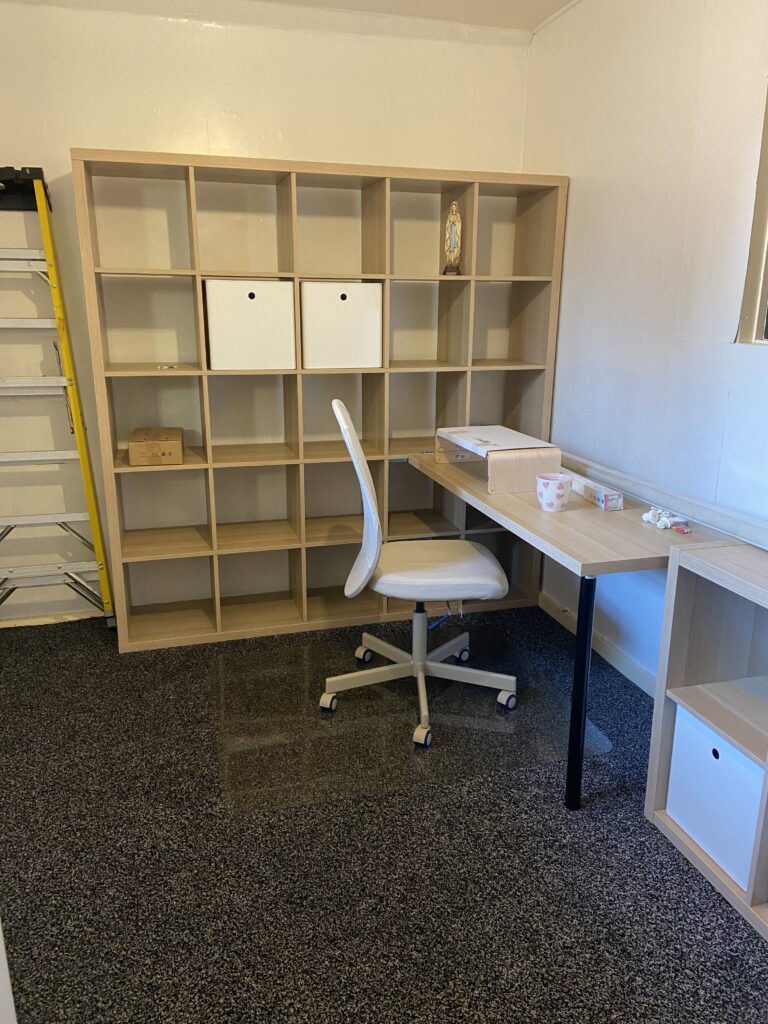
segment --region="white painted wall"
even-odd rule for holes
[[[121,4],[107,0],[83,0],[81,5],[0,4],[0,92],[15,99],[2,105],[2,147],[4,164],[43,166],[51,183],[56,231],[88,425],[96,434],[69,161],[69,147],[97,147],[457,168],[516,170],[520,167],[528,34],[401,18],[327,12],[248,0],[165,0],[161,8],[175,17],[158,17],[146,12],[161,5],[138,0],[131,15],[110,9]],[[20,434],[0,411],[1,448],[68,447],[66,427],[26,405]],[[28,614],[53,614],[84,606],[70,592],[30,591],[0,606],[0,620]],[[57,471],[36,472],[35,485],[54,511],[63,504],[74,508],[77,491]],[[40,549],[39,536],[27,533],[3,542],[4,556],[26,565]],[[18,477],[0,479],[0,515],[18,511],[28,496]],[[52,537],[41,561],[73,550]],[[14,350],[18,363],[30,353]],[[0,290],[0,316],[7,294]],[[39,367],[41,349],[32,350]]]
[[[734,345],[745,270],[768,72],[768,7],[763,0],[643,0],[584,0],[535,36],[531,47],[522,167],[571,176],[552,438],[566,449],[660,486],[752,517],[768,520],[768,478],[765,449],[768,426],[768,349]],[[655,674],[664,580],[663,572],[603,578],[598,585],[597,630],[645,669]],[[557,604],[575,609],[575,580],[566,573],[548,565],[544,588]]]

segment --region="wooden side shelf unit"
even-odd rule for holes
[[[329,404],[335,396],[344,400],[357,424],[376,484],[386,539],[444,536],[475,538],[498,553],[510,578],[510,595],[499,604],[465,605],[465,610],[537,603],[539,556],[408,467],[407,455],[433,449],[436,427],[499,422],[545,439],[549,438],[567,190],[564,177],[304,163],[131,152],[72,150],[72,157],[106,492],[105,504],[120,650],[125,651],[403,618],[411,609],[368,592],[350,602],[342,587],[359,545],[362,525],[359,492]],[[283,280],[294,284],[296,370],[211,370],[206,332],[205,281],[210,278]],[[302,366],[301,283],[306,280],[381,282],[383,295],[381,367],[310,370]],[[182,466],[130,467],[126,440],[136,426],[182,426],[186,442]],[[461,275],[441,275],[443,219],[455,198],[464,219]]]
[[[768,939],[768,552],[736,542],[728,545],[673,549],[670,559],[646,798],[646,815],[763,937]]]

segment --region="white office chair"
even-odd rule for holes
[[[469,637],[466,632],[431,651],[427,651],[427,615],[424,605],[426,601],[490,600],[503,598],[508,590],[508,582],[500,563],[486,547],[466,540],[431,540],[382,543],[382,533],[373,481],[359,440],[347,409],[340,400],[333,400],[332,406],[356,471],[362,494],[364,522],[362,546],[345,584],[345,596],[356,597],[368,585],[377,593],[390,597],[414,601],[411,653],[365,633],[355,653],[359,661],[369,662],[373,651],[386,657],[392,664],[326,678],[326,689],[320,700],[320,707],[330,712],[335,711],[338,692],[407,677],[416,677],[421,719],[413,735],[413,742],[428,748],[431,740],[425,676],[431,676],[500,690],[496,700],[505,707],[512,708],[516,701],[516,677],[470,668],[460,664],[444,664],[452,656],[462,663],[469,657]]]

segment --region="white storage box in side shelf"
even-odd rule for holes
[[[302,344],[304,368],[357,368],[380,367],[382,363],[382,287],[381,283],[323,282],[301,282]]]
[[[765,770],[682,706],[677,706],[666,812],[742,889],[747,889]]]
[[[207,279],[205,283],[208,339],[210,368],[215,370],[296,369],[294,318],[294,285],[290,281],[216,279]]]

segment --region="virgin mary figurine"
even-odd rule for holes
[[[458,274],[461,254],[461,218],[457,201],[451,201],[445,227],[445,265],[444,274]]]

